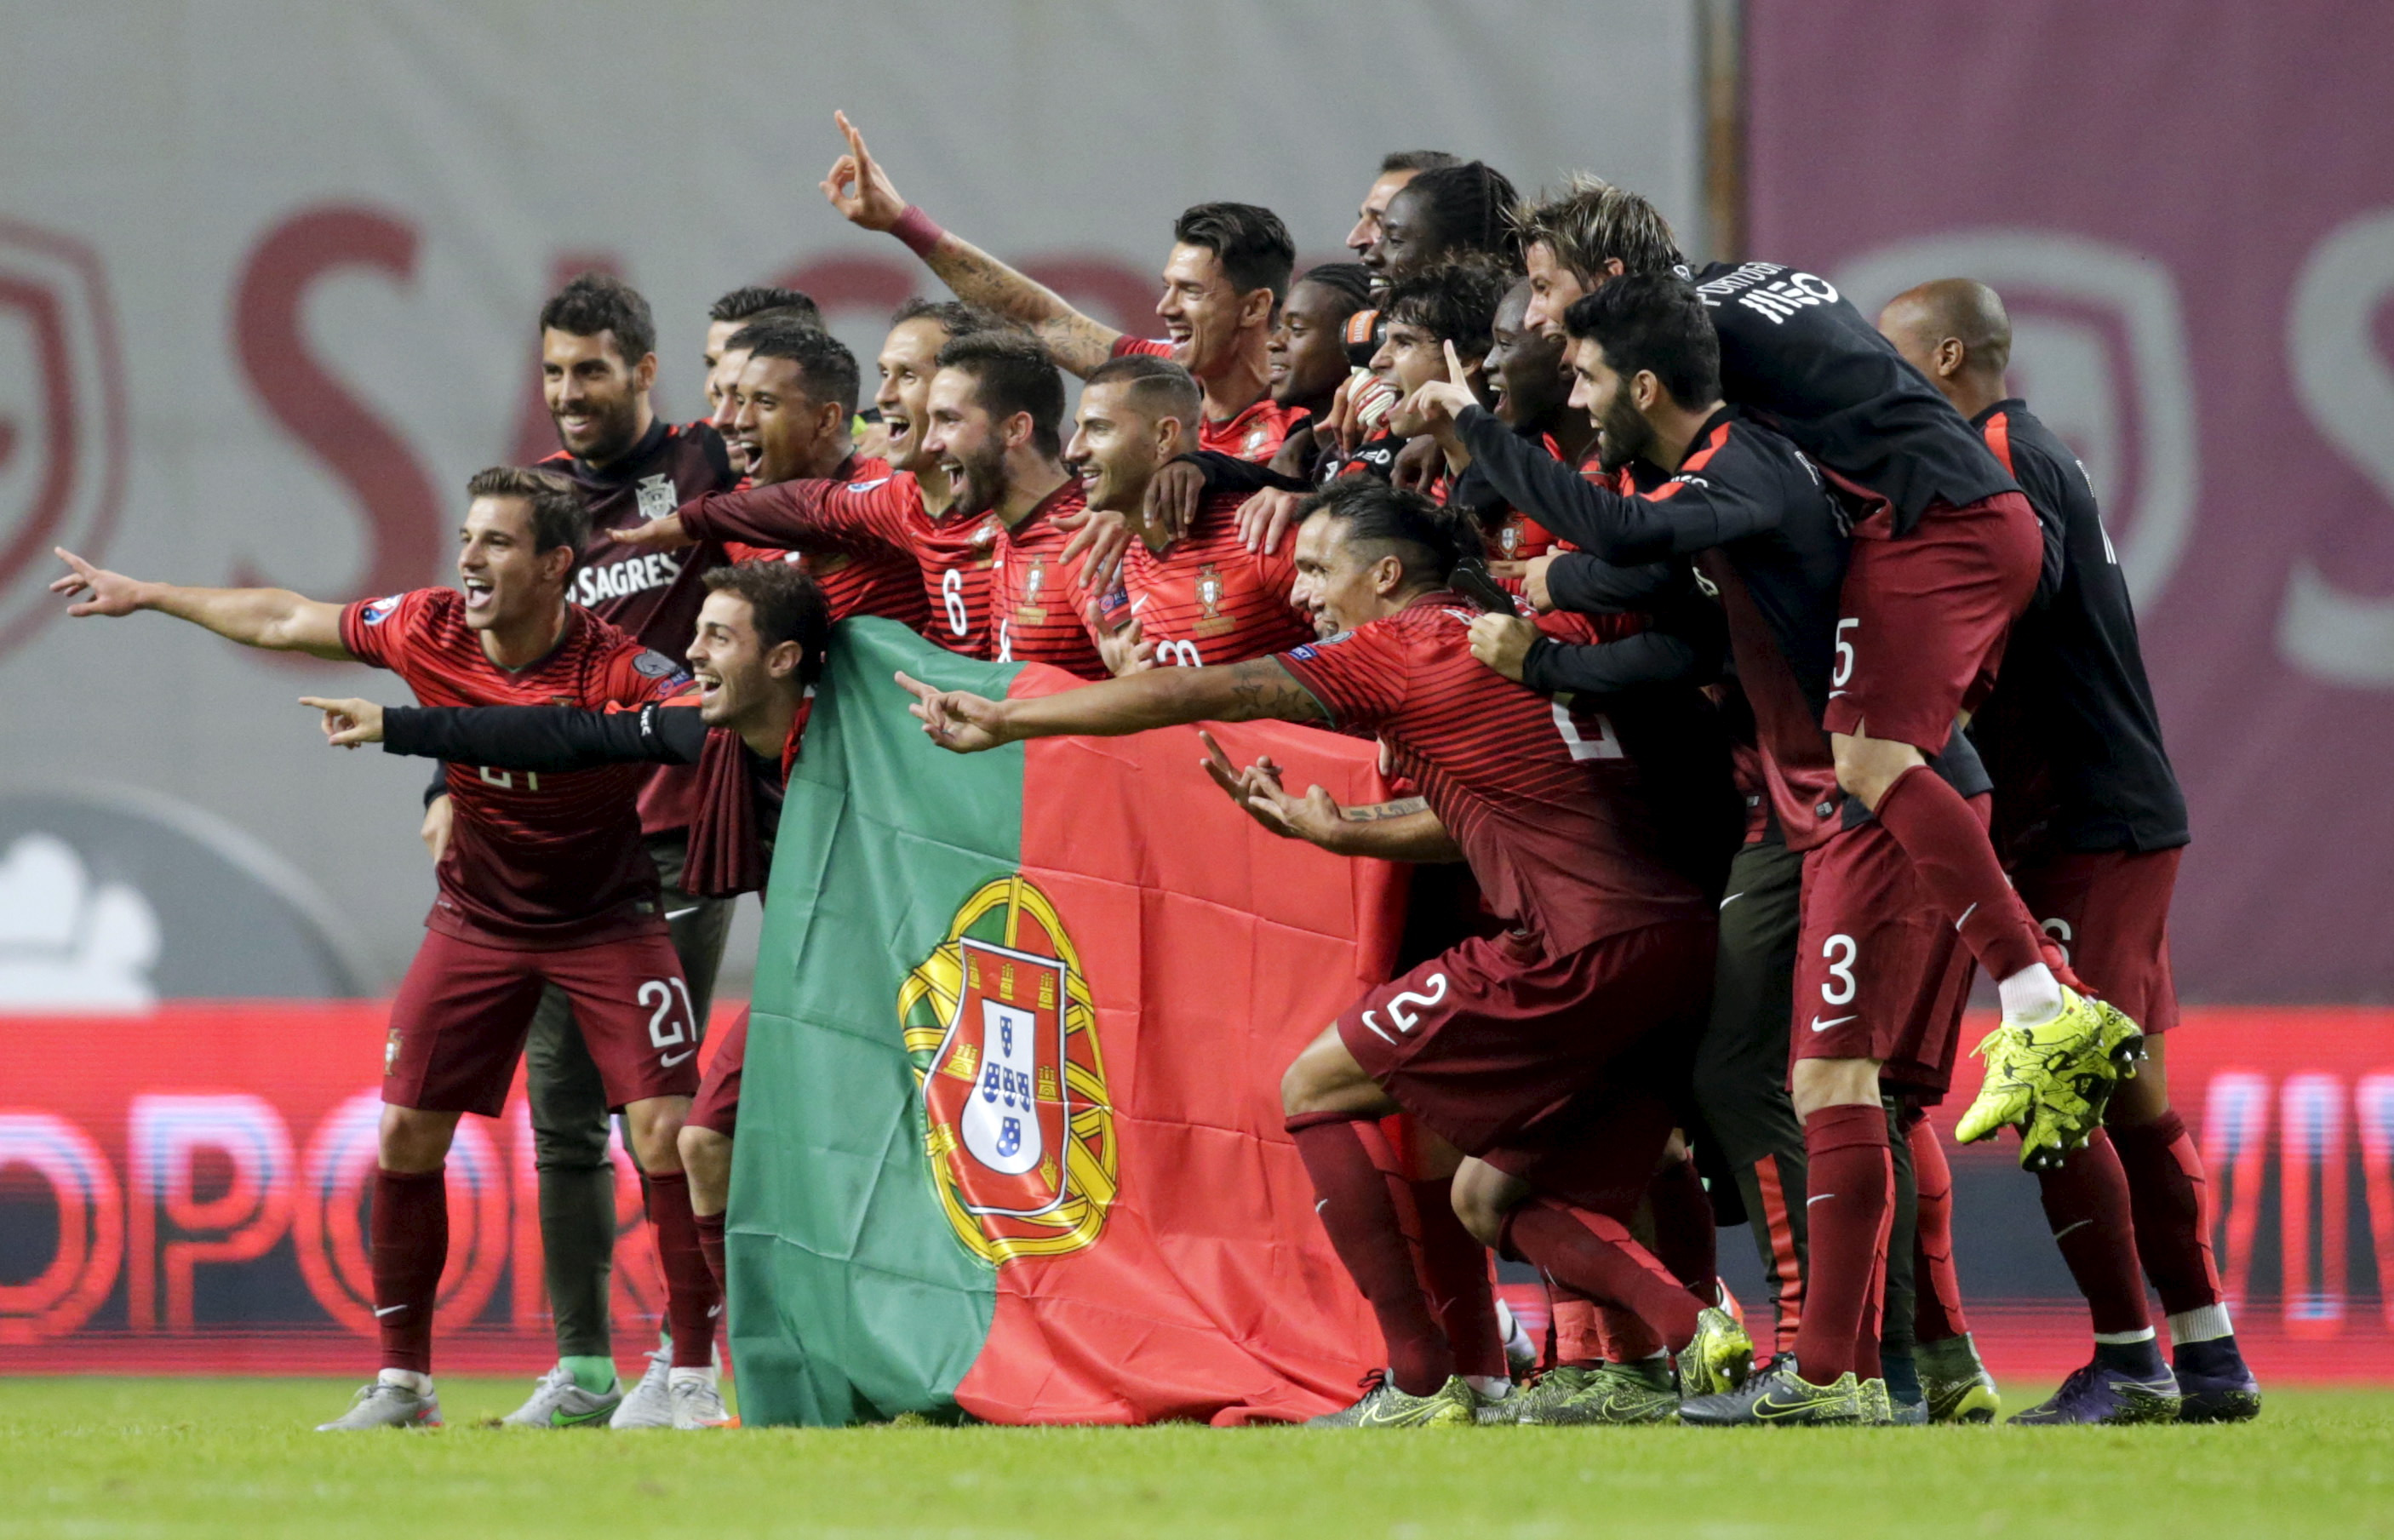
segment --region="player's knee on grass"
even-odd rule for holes
[[[1792,1076],[1792,1093],[1796,1114],[1800,1120],[1826,1107],[1853,1105],[1877,1107],[1882,1103],[1878,1078],[1881,1066],[1878,1060],[1864,1059],[1811,1059],[1796,1060]]]
[[[680,1130],[677,1142],[683,1168],[689,1178],[693,1210],[702,1214],[720,1213],[727,1205],[729,1179],[734,1140],[714,1129],[687,1124]]]
[[[1325,1029],[1290,1065],[1282,1081],[1282,1110],[1289,1116],[1328,1112],[1376,1116],[1394,1110],[1394,1105],[1348,1052],[1334,1026]]]
[[[1835,733],[1831,735],[1836,778],[1840,788],[1874,809],[1894,782],[1909,770],[1927,762],[1919,749],[1909,744],[1863,736]]]
[[[438,1169],[444,1161],[461,1113],[385,1105],[379,1125],[378,1159],[381,1169],[398,1173],[426,1173]]]
[[[635,1157],[643,1172],[653,1174],[677,1172],[683,1169],[678,1141],[690,1106],[689,1097],[667,1096],[650,1098],[628,1104],[624,1110]]]
[[[1529,1183],[1477,1158],[1466,1158],[1457,1169],[1451,1187],[1452,1205],[1459,1220],[1477,1240],[1493,1250],[1498,1246],[1505,1216],[1531,1194]]]

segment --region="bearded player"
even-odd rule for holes
[[[499,1116],[545,987],[560,991],[602,1086],[603,1107],[625,1113],[666,1282],[674,1346],[668,1386],[675,1427],[719,1427],[725,1420],[708,1349],[717,1296],[701,1251],[677,1143],[697,1083],[698,1021],[666,929],[655,865],[642,849],[637,803],[647,772],[628,768],[542,777],[454,763],[446,771],[455,813],[425,941],[393,1000],[369,1243],[383,1369],[327,1430],[438,1425],[441,1412],[430,1372],[434,1300],[449,1245],[443,1163],[462,1112]],[[136,581],[60,553],[72,571],[51,586],[77,601],[70,614],[121,616],[153,609],[252,646],[390,667],[431,704],[543,703],[637,706],[665,698],[684,682],[681,668],[568,599],[569,579],[589,531],[582,498],[562,478],[502,467],[474,476],[457,558],[461,589],[426,589],[339,606],[281,590],[194,588]]]
[[[1666,1148],[1673,1114],[1650,1082],[1652,1065],[1700,1021],[1711,959],[1711,905],[1659,852],[1660,838],[1626,760],[1583,750],[1609,735],[1600,718],[1573,717],[1475,662],[1467,637],[1476,611],[1445,586],[1455,564],[1479,541],[1427,500],[1364,477],[1322,494],[1297,533],[1298,593],[1338,634],[1274,656],[1225,666],[1156,669],[1034,700],[991,701],[900,678],[933,741],[961,753],[1059,734],[1119,735],[1177,723],[1273,718],[1376,733],[1428,799],[1425,812],[1370,823],[1369,853],[1401,861],[1465,856],[1509,935],[1467,941],[1367,994],[1300,1055],[1282,1080],[1283,1106],[1335,1247],[1381,1321],[1390,1373],[1335,1421],[1367,1428],[1467,1424],[1476,1407],[1421,1292],[1393,1201],[1360,1126],[1401,1110],[1471,1155],[1455,1178],[1454,1208],[1475,1233],[1594,1298],[1629,1307],[1676,1352],[1690,1394],[1728,1388],[1743,1376],[1751,1347],[1726,1314],[1702,1306],[1630,1238],[1625,1225]]]

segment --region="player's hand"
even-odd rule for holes
[[[1200,738],[1207,756],[1200,764],[1221,791],[1260,825],[1278,837],[1301,838],[1290,822],[1278,814],[1279,802],[1286,798],[1281,785],[1282,770],[1266,755],[1243,770],[1231,761],[1209,731],[1200,730]]]
[[[450,842],[454,818],[454,810],[451,797],[445,793],[435,797],[428,804],[419,835],[436,865],[441,860]]]
[[[1406,420],[1420,423],[1419,431],[1431,431],[1442,424],[1451,424],[1464,408],[1480,404],[1468,381],[1468,373],[1451,340],[1443,345],[1448,366],[1448,379],[1428,381],[1414,391],[1397,410]]]
[[[1250,550],[1269,554],[1276,551],[1295,520],[1295,511],[1306,494],[1282,489],[1264,489],[1255,494],[1241,505],[1234,517],[1243,544]]]
[[[888,176],[871,156],[859,131],[841,112],[835,112],[835,120],[849,149],[835,162],[821,186],[828,201],[846,218],[863,229],[885,232],[893,227],[908,206]]]
[[[678,514],[668,516],[629,528],[610,532],[612,538],[620,544],[639,549],[659,551],[677,549],[697,543],[687,532]]]
[[[895,675],[896,682],[916,697],[909,711],[923,722],[926,734],[942,747],[957,753],[975,753],[993,748],[1012,741],[1003,731],[1004,704],[965,691],[944,691],[913,678],[901,671]]]
[[[80,601],[68,606],[68,615],[78,617],[96,615],[119,618],[140,610],[142,583],[95,566],[62,547],[54,547],[54,552],[72,571],[50,583],[49,591]]]
[[[1148,670],[1155,666],[1155,643],[1143,638],[1143,624],[1135,616],[1121,627],[1109,629],[1104,622],[1100,601],[1091,598],[1084,612],[1090,631],[1097,637],[1099,658],[1112,676],[1120,677]]]
[[[1149,527],[1164,533],[1166,545],[1182,537],[1193,524],[1205,487],[1205,473],[1198,465],[1184,459],[1176,459],[1160,466],[1151,479],[1143,498],[1142,516]]]
[[[1132,537],[1127,520],[1118,511],[1084,509],[1052,517],[1054,527],[1073,532],[1059,556],[1059,562],[1068,565],[1078,558],[1082,563],[1077,577],[1085,592],[1100,595],[1111,589],[1120,573],[1123,560]]]
[[[300,697],[299,704],[321,711],[322,728],[330,745],[353,749],[361,744],[382,742],[384,737],[384,708],[376,703],[356,698],[342,699]]]
[[[1548,573],[1555,560],[1554,554],[1547,554],[1516,564],[1518,571],[1512,574],[1518,577],[1522,586],[1522,595],[1540,614],[1553,612],[1556,608],[1548,585]]]
[[[1411,437],[1395,457],[1391,472],[1391,482],[1395,487],[1428,495],[1439,478],[1446,468],[1445,457],[1437,440],[1428,436]],[[1392,413],[1388,420],[1393,431],[1407,432],[1406,428],[1397,425],[1396,415]]]
[[[1534,623],[1519,616],[1481,614],[1470,622],[1468,633],[1470,649],[1475,658],[1509,680],[1522,683],[1525,659],[1540,633]]]

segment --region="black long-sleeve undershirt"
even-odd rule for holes
[[[502,769],[559,772],[630,762],[697,764],[709,730],[694,707],[651,703],[636,711],[603,711],[560,706],[386,707],[383,746],[386,753],[425,757]]]

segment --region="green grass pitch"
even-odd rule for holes
[[[444,1380],[445,1430],[332,1438],[307,1429],[341,1410],[351,1385],[335,1380],[24,1378],[0,1381],[0,1536],[524,1534],[697,1536],[773,1533],[1009,1537],[1230,1535],[1489,1537],[1638,1533],[1661,1536],[2082,1536],[2394,1534],[2394,1391],[2270,1391],[2263,1421],[2243,1428],[1703,1431],[1674,1428],[1309,1433],[1300,1429],[888,1428],[645,1434],[503,1432],[473,1425],[515,1404],[525,1381]],[[2012,1405],[2043,1387],[2006,1386]]]

